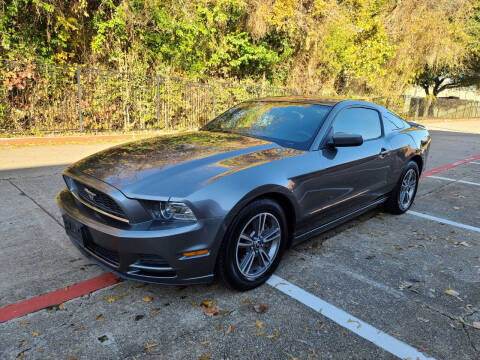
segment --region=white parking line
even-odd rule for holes
[[[474,231],[476,232],[480,232],[480,228],[469,225],[464,224],[440,218],[426,214],[425,214],[410,210],[408,210],[407,213],[413,215],[431,220],[461,228]]]
[[[458,180],[450,178],[437,176],[431,175],[427,177],[430,178],[431,178],[448,181],[455,182],[472,185],[479,186],[480,186],[480,183],[471,182],[462,180]]]
[[[402,359],[435,359],[427,357],[413,347],[383,332],[342,310],[332,305],[291,283],[273,274],[267,282],[271,286],[318,312],[343,327],[351,331],[390,353]]]

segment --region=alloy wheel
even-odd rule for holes
[[[281,228],[278,219],[272,214],[267,212],[263,212],[252,217],[243,228],[237,240],[236,247],[236,264],[241,274],[249,280],[254,280],[260,277],[270,268],[276,257],[280,247],[281,235]]]
[[[399,197],[398,202],[399,200],[399,205],[402,210],[406,209],[411,205],[416,188],[417,182],[417,175],[416,171],[411,167],[405,174],[402,181]]]

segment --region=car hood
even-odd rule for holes
[[[195,132],[149,138],[116,146],[92,155],[75,163],[68,168],[67,172],[73,173],[80,172],[101,180],[115,187],[124,193],[127,197],[153,199],[165,199],[169,197],[185,197],[203,186],[224,176],[249,167],[302,153],[302,151],[281,147],[275,143],[239,135],[199,131]]]

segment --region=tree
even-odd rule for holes
[[[477,61],[475,64],[472,60],[472,65],[465,69],[456,69],[453,67],[445,66],[438,68],[426,65],[423,71],[415,77],[414,83],[418,85],[424,89],[426,95],[432,95],[436,97],[443,91],[449,89],[462,88],[480,85],[480,68]]]

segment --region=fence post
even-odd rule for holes
[[[78,93],[78,101],[79,121],[79,131],[83,133],[83,121],[82,106],[81,101],[82,103],[82,98],[81,79],[81,71],[80,64],[77,64],[76,74]]]
[[[215,109],[216,101],[215,90],[216,89],[212,88],[212,119],[214,119],[216,115],[215,114]]]
[[[157,110],[157,127],[160,123],[160,78],[158,74],[156,74],[156,88]]]

